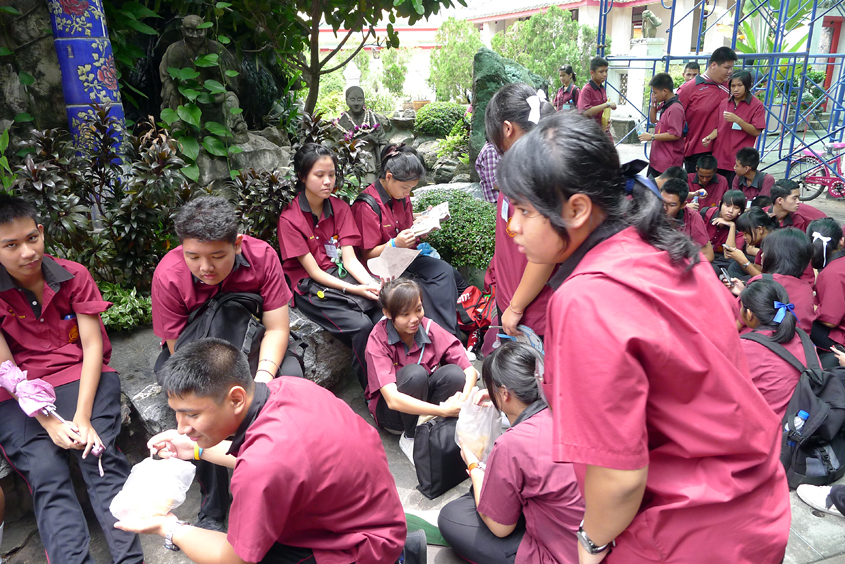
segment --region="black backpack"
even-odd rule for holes
[[[252,293],[233,293],[217,294],[191,313],[187,323],[175,343],[174,350],[187,343],[209,337],[216,337],[227,341],[239,348],[247,356],[252,374],[256,372],[259,361],[260,348],[265,329],[261,321],[263,310],[263,299],[260,295]],[[165,344],[158,358],[154,369],[157,374],[171,355],[169,349]]]
[[[372,195],[364,193],[360,193],[354,201],[353,204],[360,202],[364,202],[374,211],[378,218],[380,223],[382,219],[382,214],[381,209],[377,201]]]
[[[828,485],[845,475],[845,437],[842,432],[845,421],[845,387],[842,380],[845,372],[842,368],[824,369],[819,365],[812,342],[807,334],[801,328],[796,328],[796,333],[800,336],[808,366],[802,363],[782,345],[758,333],[743,334],[741,338],[759,343],[776,354],[800,372],[799,381],[789,402],[782,424],[781,461],[785,469],[790,489],[802,484]],[[809,414],[799,433],[795,427],[795,420],[800,410]]]

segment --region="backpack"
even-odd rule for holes
[[[744,334],[741,338],[759,343],[786,361],[801,373],[799,381],[791,398],[782,424],[781,461],[786,471],[789,487],[794,488],[801,484],[828,485],[845,475],[845,437],[842,432],[845,421],[845,386],[842,381],[845,374],[842,368],[824,369],[819,365],[811,339],[802,329],[796,327],[796,333],[800,336],[808,366],[805,366],[783,346],[758,333]],[[796,429],[795,422],[800,410],[809,414],[800,431]]]
[[[491,288],[489,293],[483,293],[478,287],[470,285],[464,291],[457,300],[457,319],[459,328],[465,332],[488,328],[497,314],[495,285]]]
[[[382,214],[381,209],[377,201],[372,195],[364,193],[360,193],[354,201],[353,206],[355,203],[362,202],[368,204],[376,214],[380,223],[382,219]]]

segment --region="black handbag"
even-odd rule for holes
[[[414,461],[418,482],[417,488],[427,499],[435,499],[468,478],[465,465],[461,457],[460,449],[455,440],[457,418],[436,417],[416,427],[414,445]]]
[[[378,302],[358,295],[345,292],[334,288],[330,288],[318,283],[310,278],[304,278],[299,284],[299,288],[303,293],[312,295],[320,299],[324,296],[329,296],[341,301],[347,302],[353,309],[357,309],[365,313],[377,308]],[[326,272],[339,279],[337,266]],[[352,283],[358,283],[353,278]]]

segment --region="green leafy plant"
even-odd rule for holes
[[[385,115],[389,117],[396,110],[397,104],[397,100],[388,90],[384,89],[377,92],[365,90],[366,107],[374,112]]]
[[[408,70],[408,63],[410,59],[410,54],[407,49],[387,49],[382,56],[383,74],[383,81],[386,88],[395,96],[402,96],[404,85]]]
[[[113,51],[120,93],[125,104],[130,104],[137,108],[141,107],[137,97],[148,99],[148,95],[131,84],[126,78],[135,69],[138,62],[148,56],[139,46],[143,43],[137,39],[144,36],[158,36],[160,32],[143,21],[151,23],[149,18],[162,18],[162,16],[141,3],[133,0],[126,2],[114,2],[105,1],[103,5],[109,31],[109,37]]]
[[[9,191],[17,176],[12,171],[8,159],[4,154],[9,145],[9,130],[6,128],[0,136],[0,183],[4,191]]]
[[[468,164],[469,137],[471,121],[471,113],[467,112],[453,127],[449,134],[444,140],[439,143],[437,155],[438,159],[450,155],[454,155],[462,162]]]
[[[105,327],[111,331],[127,331],[139,326],[148,324],[152,322],[152,312],[151,299],[149,295],[138,293],[136,288],[128,288],[106,282],[100,282],[98,285],[104,300],[112,302],[112,306],[100,315]]]
[[[455,267],[468,266],[485,269],[491,262],[495,246],[495,221],[496,209],[495,205],[479,200],[460,190],[430,190],[415,198],[414,207],[419,210],[448,201],[451,218],[444,224],[443,229],[434,232],[425,240],[438,251],[443,259]]]
[[[444,138],[449,134],[456,123],[461,121],[466,111],[466,107],[457,103],[445,102],[433,102],[422,107],[416,114],[415,131],[416,135],[425,135]]]
[[[435,35],[435,41],[441,47],[432,51],[430,61],[430,75],[428,82],[436,90],[438,100],[462,100],[464,96],[464,91],[472,87],[472,71],[474,55],[483,45],[479,32],[473,23],[465,20],[460,20],[450,17],[444,22]]]
[[[239,173],[228,183],[233,195],[231,202],[235,207],[244,233],[263,240],[278,250],[277,226],[280,214],[296,195],[294,178],[292,170],[280,170],[257,172],[253,168]]]

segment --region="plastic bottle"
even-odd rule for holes
[[[803,427],[809,416],[808,412],[800,409],[793,421],[796,433],[800,434],[800,432]],[[796,442],[789,440],[788,442],[788,446],[792,447],[796,446]],[[788,424],[787,423],[783,429],[789,434]]]

